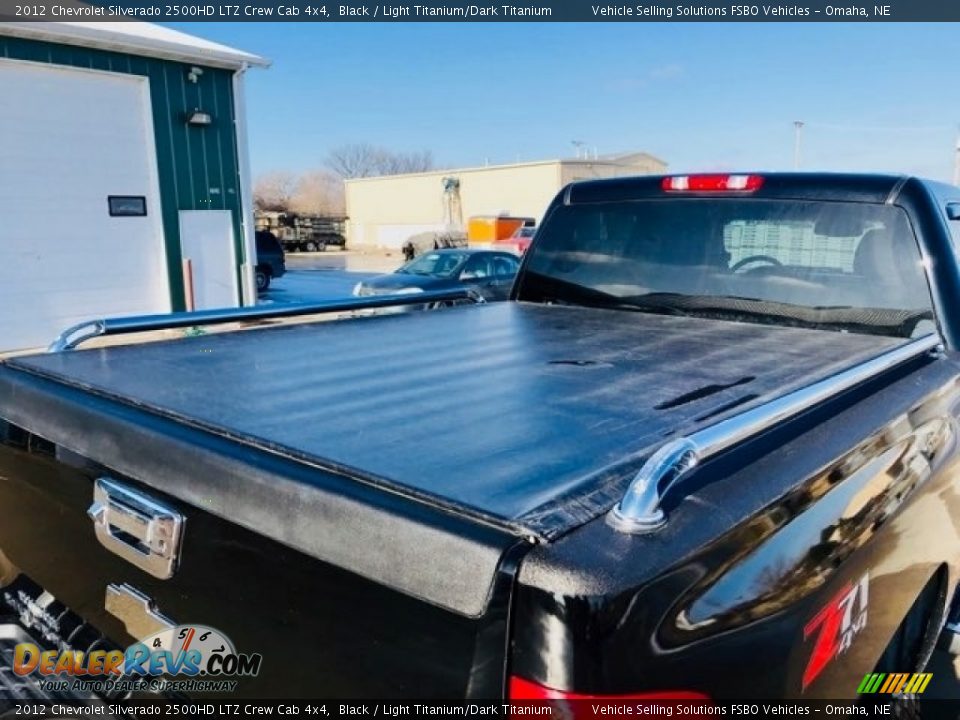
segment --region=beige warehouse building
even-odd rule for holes
[[[446,230],[451,216],[454,223],[466,224],[469,217],[487,215],[506,215],[535,218],[539,222],[550,201],[563,186],[576,180],[663,173],[667,164],[645,152],[587,159],[564,159],[472,168],[442,170],[413,174],[353,179],[346,181],[347,241],[352,246],[399,248],[409,238],[419,233]],[[457,196],[452,203],[444,187],[450,177],[459,183]]]

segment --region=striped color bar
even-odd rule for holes
[[[867,673],[857,689],[858,694],[871,694],[875,693],[888,694],[920,694],[925,691],[932,677],[932,673]]]
[[[857,690],[858,694],[871,694],[876,692],[880,684],[886,675],[883,673],[867,673]]]

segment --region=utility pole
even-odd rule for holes
[[[804,122],[800,121],[794,121],[795,136],[794,159],[794,169],[799,170],[801,166],[801,153],[802,133],[802,129],[804,126]]]

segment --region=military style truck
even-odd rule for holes
[[[110,679],[164,675],[234,685],[186,687],[186,694],[238,697],[602,699],[853,698],[868,674],[921,671],[938,641],[949,650],[957,629],[956,589],[960,578],[960,352],[960,189],[915,178],[872,175],[744,174],[624,178],[572,184],[553,201],[524,260],[508,303],[474,303],[466,292],[359,298],[321,303],[96,321],[66,331],[45,353],[0,362],[0,632],[0,698],[43,697],[42,681],[92,667]],[[291,323],[170,340],[96,346],[97,338],[144,330],[372,309],[401,304],[428,304],[440,309]]]
[[[257,211],[255,221],[257,231],[269,231],[276,237],[286,252],[308,252],[325,251],[328,246],[346,247],[345,230],[346,217],[338,216],[271,211]]]

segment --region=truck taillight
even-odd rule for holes
[[[672,176],[663,178],[661,186],[663,190],[671,192],[748,192],[758,190],[763,185],[763,177],[758,175],[706,174],[702,175],[694,175]]]
[[[685,701],[699,701],[710,700],[709,696],[701,692],[685,690],[666,690],[621,694],[586,694],[557,690],[526,679],[515,676],[511,676],[509,683],[508,694],[510,700],[547,701],[605,700],[612,701],[637,700],[642,701],[676,700]]]

